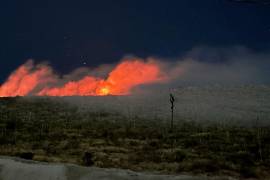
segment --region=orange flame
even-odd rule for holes
[[[30,61],[20,67],[10,75],[6,82],[0,87],[0,97],[7,96],[24,96],[28,95],[49,96],[90,96],[113,95],[125,95],[130,93],[133,88],[139,85],[154,83],[165,81],[166,77],[162,71],[160,65],[154,61],[145,61],[138,59],[131,60],[126,60],[117,65],[109,74],[107,79],[103,79],[98,77],[86,76],[77,81],[69,81],[61,86],[49,86],[53,81],[56,85],[57,81],[50,67],[46,65],[40,65],[34,66],[32,61]]]
[[[0,97],[15,96],[23,96],[28,95],[40,84],[44,83],[53,82],[52,76],[53,77],[52,73],[51,68],[46,65],[37,65],[35,68],[32,61],[28,61],[23,65],[21,66],[9,76],[8,80],[1,86],[0,87]]]

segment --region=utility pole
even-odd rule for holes
[[[174,103],[175,99],[172,93],[170,93],[170,97],[171,109],[171,130],[173,133],[174,123],[173,124],[174,117]]]

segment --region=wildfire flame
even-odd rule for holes
[[[0,87],[0,97],[33,95],[40,96],[93,96],[116,95],[126,95],[130,93],[133,88],[139,85],[162,82],[166,80],[166,76],[157,62],[152,60],[144,61],[140,59],[133,59],[131,60],[125,60],[120,63],[109,73],[107,78],[103,78],[87,75],[76,81],[71,80],[59,86],[59,80],[52,70],[50,66],[42,64],[34,65],[33,61],[29,61],[16,69]]]

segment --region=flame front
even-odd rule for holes
[[[38,96],[93,96],[116,95],[125,95],[130,94],[133,88],[139,85],[161,82],[166,79],[165,73],[163,73],[159,64],[155,61],[144,61],[140,59],[133,59],[131,60],[126,60],[118,64],[108,75],[107,79],[87,75],[76,81],[71,80],[59,86],[58,83],[59,79],[53,73],[51,69],[48,65],[38,65],[34,66],[32,61],[27,62],[21,66],[10,75],[6,82],[3,83],[0,87],[0,97],[15,96],[37,95]]]
[[[97,95],[106,95],[110,94],[110,91],[108,87],[103,87],[100,89],[101,90],[97,92]]]

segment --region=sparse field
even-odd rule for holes
[[[170,131],[169,126],[154,118],[146,119],[135,116],[131,120],[126,116],[116,113],[83,111],[77,106],[73,106],[62,101],[53,101],[48,98],[1,98],[0,103],[0,154],[30,158],[40,161],[57,162],[67,162],[85,165],[94,165],[99,167],[131,169],[137,171],[157,171],[166,174],[189,173],[194,174],[227,175],[240,177],[269,178],[270,166],[270,126],[256,126],[248,127],[230,124],[210,123],[201,123],[178,118],[174,131]]]

